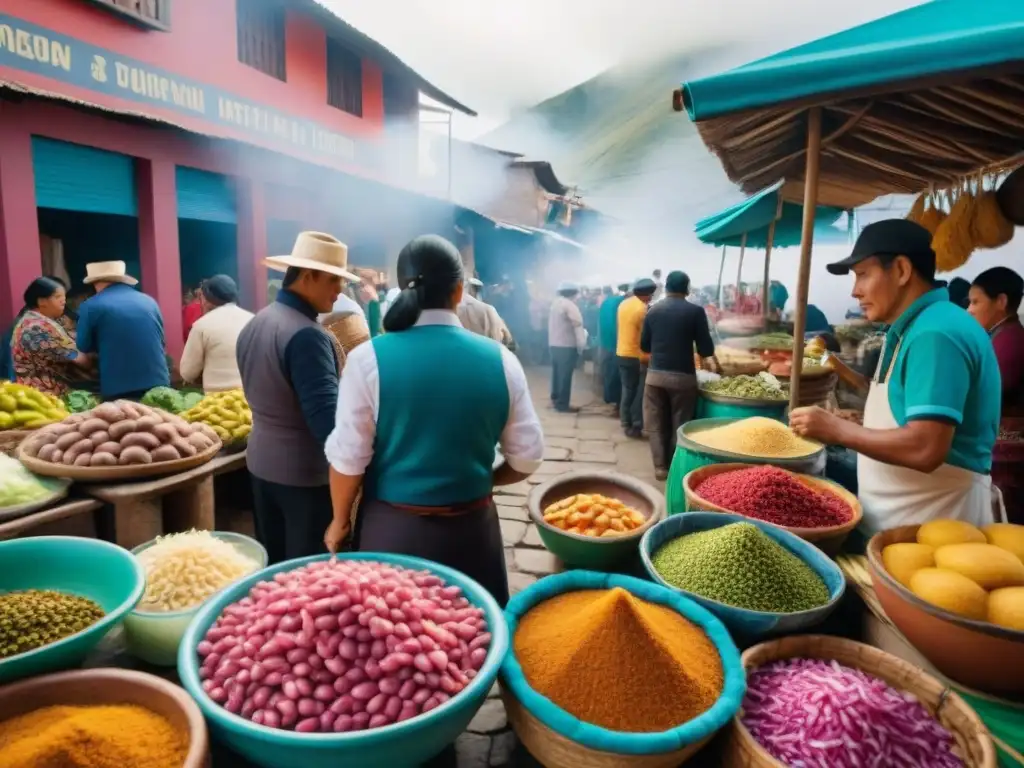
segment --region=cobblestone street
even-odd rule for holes
[[[664,483],[656,482],[647,441],[626,438],[611,411],[591,389],[591,374],[579,372],[575,374],[573,405],[582,407],[578,414],[559,414],[550,407],[548,396],[550,368],[534,368],[527,371],[535,406],[544,428],[546,444],[545,460],[540,470],[526,481],[496,490],[495,498],[501,522],[511,593],[515,594],[542,577],[561,570],[561,563],[544,549],[535,526],[529,520],[526,504],[530,488],[565,472],[583,470],[623,472],[662,489]],[[505,710],[494,686],[490,697],[456,745],[458,768],[483,768],[487,766],[532,766],[537,764],[516,747],[516,739],[507,723]]]

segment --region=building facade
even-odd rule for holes
[[[7,325],[20,308],[24,287],[41,273],[64,273],[77,284],[87,261],[123,259],[164,311],[169,355],[180,353],[182,289],[215,272],[228,272],[238,278],[246,305],[257,309],[266,299],[267,273],[259,264],[268,253],[287,251],[296,232],[306,228],[327,230],[365,254],[388,251],[422,219],[441,214],[436,202],[416,196],[415,147],[420,93],[472,115],[469,110],[421,78],[384,47],[358,32],[313,0],[1,0],[0,5],[0,324]]]

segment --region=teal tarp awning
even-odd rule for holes
[[[1020,0],[932,0],[921,5],[718,74],[683,84],[683,101],[690,118],[697,121],[807,98],[843,93],[883,85],[984,68],[1024,60],[1024,2]]]
[[[745,243],[742,235],[746,234],[745,246],[756,249],[767,248],[768,232],[778,210],[778,199],[783,182],[780,181],[743,201],[724,210],[700,220],[695,227],[697,237],[704,243],[719,246],[739,246]],[[773,248],[783,248],[798,245],[801,241],[803,206],[796,203],[784,202],[781,211],[781,216],[776,224],[773,239]],[[849,231],[835,226],[844,213],[843,209],[824,206],[819,206],[816,211],[815,222],[815,242],[823,244],[849,242]]]

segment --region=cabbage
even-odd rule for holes
[[[0,454],[0,508],[7,508],[32,503],[46,498],[54,493],[58,486],[33,474],[18,461],[8,456]]]
[[[145,393],[141,400],[142,404],[152,407],[156,407],[174,414],[182,412],[185,408],[185,399],[182,393],[170,387],[160,386],[151,389]]]

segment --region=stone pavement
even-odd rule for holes
[[[562,570],[560,561],[544,549],[535,526],[529,520],[526,503],[531,488],[559,474],[575,470],[616,471],[631,475],[662,490],[664,484],[655,480],[647,441],[626,438],[618,421],[600,398],[592,393],[590,373],[575,374],[573,404],[582,408],[578,414],[556,413],[549,405],[550,368],[536,368],[527,371],[534,403],[544,428],[546,448],[544,462],[539,471],[524,482],[496,489],[495,497],[505,545],[505,556],[511,593],[515,594],[544,576]],[[485,768],[489,766],[537,766],[517,745],[495,685],[487,701],[456,745],[458,768]]]

